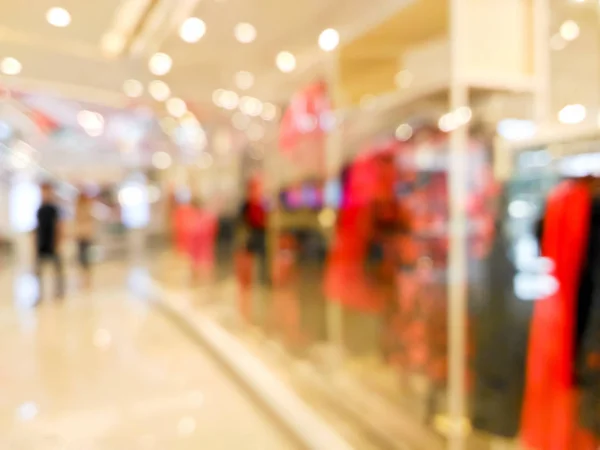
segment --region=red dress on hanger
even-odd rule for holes
[[[588,243],[591,197],[588,187],[580,181],[566,181],[557,186],[548,199],[542,242],[542,254],[554,262],[554,275],[559,284],[557,291],[546,298],[538,300],[535,305],[530,332],[521,436],[525,445],[534,450],[595,450],[593,443],[577,425],[577,398],[574,382],[574,346],[579,279]]]

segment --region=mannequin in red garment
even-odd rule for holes
[[[542,242],[542,254],[553,261],[555,265],[553,274],[559,283],[558,291],[536,302],[530,333],[524,402],[521,429],[522,440],[527,447],[536,450],[596,450],[594,439],[577,425],[577,398],[574,376],[574,345],[579,278],[587,249],[592,198],[587,180],[565,181],[555,188],[548,199]]]

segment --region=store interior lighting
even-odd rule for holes
[[[241,43],[246,44],[252,43],[256,39],[257,35],[256,28],[252,24],[248,23],[240,23],[235,26],[234,31],[234,35],[237,40]]]
[[[128,97],[135,98],[141,97],[144,91],[143,85],[139,80],[131,79],[124,82],[123,87],[124,92]]]
[[[320,47],[323,51],[330,52],[337,48],[340,42],[340,37],[338,31],[330,28],[325,30],[320,34],[318,42]]]
[[[587,111],[584,105],[578,104],[571,104],[567,105],[560,110],[558,114],[558,119],[560,123],[565,124],[576,124],[580,123],[584,121],[587,115]]]
[[[104,120],[103,116],[99,113],[87,110],[83,110],[78,113],[77,118],[79,124],[84,130],[87,134],[93,137],[99,136],[103,133],[104,129]]]
[[[234,110],[238,107],[240,100],[238,94],[233,91],[223,90],[218,94],[217,100],[217,105],[225,109],[230,111]]]
[[[264,103],[263,106],[261,114],[261,118],[264,120],[268,121],[272,121],[276,119],[278,111],[277,112],[277,107],[271,103]]]
[[[238,71],[235,76],[235,83],[237,87],[241,90],[247,90],[251,88],[254,84],[255,80],[254,76],[251,72],[245,71]]]
[[[412,137],[413,133],[413,128],[408,124],[405,123],[398,126],[395,133],[396,138],[401,141],[406,141],[410,139]]]
[[[4,75],[17,75],[21,73],[22,69],[22,65],[20,61],[15,58],[11,57],[5,57],[0,63],[0,69]]]
[[[263,110],[263,103],[258,99],[251,97],[246,96],[241,98],[239,103],[240,109],[243,113],[247,115],[252,117],[256,117],[260,116]]]
[[[276,64],[280,71],[284,73],[289,73],[295,70],[296,66],[296,60],[295,56],[291,53],[287,51],[282,51],[277,55],[276,60]]]
[[[149,83],[148,91],[154,100],[159,101],[166,101],[170,97],[171,93],[169,86],[164,82],[160,80],[155,80]]]
[[[505,119],[498,122],[497,129],[498,135],[507,140],[511,141],[515,141],[529,139],[534,137],[537,131],[537,128],[534,122],[529,120],[509,119]]]
[[[102,50],[106,56],[111,56],[118,55],[122,51],[125,44],[124,38],[122,36],[115,33],[107,33],[102,37],[101,42],[101,46]]]
[[[180,118],[184,116],[187,112],[187,106],[184,100],[174,97],[167,100],[166,105],[167,110],[173,117]]]
[[[564,40],[569,42],[574,40],[578,38],[580,34],[580,30],[579,26],[575,21],[571,20],[567,20],[561,25],[560,30],[560,35]]]
[[[157,76],[163,76],[169,73],[172,67],[173,62],[170,56],[164,53],[156,53],[150,58],[149,65],[149,69],[151,73]]]
[[[160,170],[164,170],[170,167],[172,163],[172,158],[168,153],[160,151],[162,152],[157,152],[152,155],[152,165],[156,168]]]
[[[71,16],[69,12],[65,9],[61,7],[52,7],[47,11],[46,16],[48,23],[56,27],[63,28],[68,26],[71,22]]]
[[[179,35],[184,42],[191,43],[195,43],[201,40],[206,33],[206,25],[204,21],[199,18],[195,17],[190,17],[184,21],[179,30]]]

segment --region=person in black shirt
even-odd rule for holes
[[[257,258],[259,266],[259,278],[262,283],[269,283],[269,274],[267,256],[267,228],[268,214],[262,200],[257,182],[251,182],[248,186],[246,199],[242,205],[241,210],[238,216],[238,222],[245,230],[247,236],[245,244],[245,250]]]
[[[42,271],[43,267],[47,262],[51,262],[54,266],[56,287],[56,298],[62,298],[64,294],[64,284],[62,263],[60,255],[60,249],[62,238],[62,226],[59,209],[55,203],[53,185],[46,183],[41,186],[42,194],[42,202],[37,212],[37,227],[35,231],[36,259],[35,268],[40,288],[39,300],[42,300]]]

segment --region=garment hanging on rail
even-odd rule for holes
[[[526,447],[538,450],[592,450],[596,448],[591,437],[579,426],[576,413],[578,400],[575,375],[576,346],[578,341],[578,324],[582,320],[578,309],[582,302],[580,295],[583,278],[589,255],[592,198],[587,181],[565,181],[557,186],[549,196],[544,221],[542,241],[542,254],[554,262],[553,274],[559,285],[557,291],[535,303],[530,333],[521,432],[521,436]]]
[[[508,219],[508,203],[506,189],[500,201],[501,208],[496,219],[496,234],[493,247],[485,263],[487,275],[484,284],[484,295],[480,304],[474,307],[472,312],[475,337],[475,354],[473,363],[475,379],[471,413],[473,427],[480,431],[507,438],[515,438],[519,432],[525,377],[525,367],[529,328],[534,303],[520,300],[515,294],[514,281],[517,272],[510,253],[511,248],[509,240],[504,231],[504,225]]]

